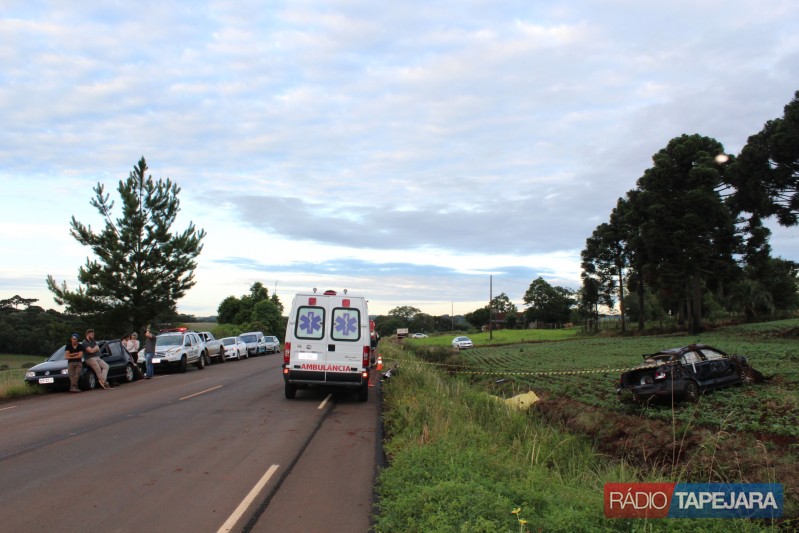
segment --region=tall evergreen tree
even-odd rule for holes
[[[169,179],[155,181],[147,175],[147,163],[143,156],[125,181],[120,180],[117,188],[122,204],[121,215],[115,220],[112,215],[114,204],[100,182],[94,188],[95,195],[90,203],[104,217],[105,225],[101,231],[95,232],[72,216],[70,234],[81,244],[90,248],[96,258],[87,258],[86,265],[79,267],[78,278],[80,285],[76,291],[68,290],[66,282],[59,284],[50,274],[47,278],[47,284],[57,303],[66,306],[68,312],[88,317],[97,328],[103,327],[106,334],[115,334],[141,328],[152,321],[167,320],[176,313],[176,304],[195,283],[194,276],[197,256],[201,253],[205,231],[196,229],[192,222],[182,233],[173,233],[171,229],[180,210],[178,196],[180,188]]]
[[[638,188],[628,191],[624,200],[620,199],[615,210],[625,229],[626,241],[626,251],[628,266],[628,275],[627,280],[629,290],[635,294],[638,308],[641,312],[637,314],[639,331],[643,332],[645,328],[646,313],[642,311],[646,308],[645,301],[649,276],[647,272],[648,265],[646,240],[642,232],[643,223],[647,218],[647,208],[642,200],[644,196]]]
[[[576,294],[576,311],[581,320],[585,319],[584,328],[593,331],[598,331],[599,321],[599,306],[603,303],[599,288],[600,282],[598,278],[587,270],[584,270],[581,275],[582,279],[582,285]]]
[[[731,164],[728,181],[736,190],[730,200],[735,211],[755,214],[762,218],[774,216],[782,226],[793,226],[799,224],[799,90],[793,99],[784,109],[783,117],[768,121],[760,132],[750,137],[738,157]]]
[[[738,157],[731,162],[726,181],[734,191],[728,199],[731,209],[747,223],[742,229],[746,235],[746,245],[743,258],[748,279],[759,282],[750,286],[769,290],[774,309],[789,310],[796,307],[796,267],[794,263],[772,258],[769,242],[771,231],[762,224],[765,219],[774,218],[783,226],[793,226],[799,224],[799,90],[793,99],[784,109],[783,117],[768,121],[760,132],[750,137]]]
[[[620,307],[622,333],[626,330],[624,303],[625,272],[628,262],[628,254],[627,249],[628,237],[623,221],[623,213],[618,207],[612,212],[609,223],[600,224],[586,241],[586,246],[581,253],[583,276],[593,278],[600,302],[610,307],[614,305],[614,300],[618,300]],[[619,204],[623,204],[624,200],[619,198]]]
[[[724,150],[719,141],[698,135],[683,135],[671,140],[666,147],[653,156],[654,166],[647,170],[637,183],[640,192],[639,199],[646,215],[641,225],[641,236],[646,244],[646,257],[657,287],[671,295],[672,299],[679,302],[678,312],[685,317],[692,332],[702,331],[702,295],[704,290],[733,277],[737,268],[732,256],[739,251],[740,241],[736,233],[735,219],[719,193],[722,183],[722,169],[714,158]]]

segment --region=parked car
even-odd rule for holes
[[[428,338],[428,335],[427,335],[423,333],[415,333],[411,335],[411,338],[419,339],[420,338]]]
[[[255,356],[266,353],[266,347],[264,341],[264,334],[259,331],[242,333],[239,336],[247,345],[248,356]]]
[[[452,341],[452,346],[460,350],[464,349],[473,348],[473,344],[472,340],[468,337],[464,336],[457,336]]]
[[[712,389],[743,383],[751,383],[762,380],[762,374],[751,367],[745,356],[729,355],[720,349],[704,344],[694,344],[687,346],[663,350],[652,354],[643,354],[644,364],[621,374],[617,392],[623,398],[631,396],[637,401],[649,401],[653,399],[661,398],[692,401],[697,401],[703,392]]]
[[[225,359],[234,359],[238,360],[248,357],[247,345],[240,337],[237,336],[233,337],[225,337],[219,340],[225,351]]]
[[[224,363],[225,359],[224,353],[225,353],[224,348],[219,340],[215,339],[214,335],[211,332],[203,331],[201,332],[197,332],[205,346],[205,352],[207,356],[207,360],[206,363],[210,364],[211,360],[213,359],[220,363]]]
[[[280,343],[279,339],[275,336],[264,336],[264,344],[266,353],[278,353],[280,350]]]
[[[66,343],[63,344],[44,362],[32,367],[26,372],[25,380],[28,384],[41,386],[50,389],[68,389],[70,385],[67,367],[68,363],[65,358],[65,349]],[[104,340],[97,343],[100,350],[100,356],[109,366],[107,380],[117,382],[131,382],[136,379],[135,364],[131,356],[119,340]],[[90,390],[95,388],[100,381],[92,369],[84,362],[78,384],[80,390]]]
[[[202,338],[196,332],[180,329],[159,333],[156,337],[156,349],[152,362],[155,368],[168,367],[179,372],[185,372],[189,364],[193,364],[199,369],[204,369],[209,360]],[[144,349],[140,349],[138,361],[141,367],[145,366],[145,360]]]

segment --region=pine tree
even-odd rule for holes
[[[713,139],[696,135],[683,135],[671,140],[666,147],[653,156],[654,166],[647,170],[636,184],[640,192],[638,196],[646,215],[640,229],[646,248],[646,256],[656,288],[678,303],[678,312],[686,318],[691,332],[699,332],[702,328],[702,293],[734,277],[737,269],[733,256],[740,248],[740,237],[736,234],[735,219],[718,192],[722,182],[721,168],[716,162],[715,155],[723,153],[723,146]]]
[[[66,305],[67,311],[90,318],[96,330],[102,328],[101,336],[140,329],[152,322],[167,320],[175,314],[177,302],[195,284],[194,275],[197,257],[201,252],[205,231],[196,229],[192,222],[182,233],[172,233],[171,229],[180,210],[178,195],[181,189],[169,179],[156,181],[146,175],[148,168],[143,156],[125,181],[120,180],[117,188],[122,204],[121,217],[112,219],[113,203],[100,182],[93,189],[95,194],[90,203],[104,218],[105,226],[100,232],[95,232],[72,216],[70,233],[80,244],[90,247],[95,257],[86,259],[86,264],[79,268],[78,278],[80,285],[76,291],[69,290],[65,282],[60,285],[48,274],[47,284],[57,304]]]

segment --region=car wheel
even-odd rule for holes
[[[195,366],[200,370],[204,369],[206,364],[205,355],[204,353],[201,353]]]
[[[219,359],[219,363],[223,363],[226,361],[224,349],[220,349]]]
[[[126,365],[124,377],[125,382],[130,383],[134,381],[135,377],[135,372],[132,364],[127,364],[129,365]]]
[[[751,368],[746,367],[741,369],[740,376],[741,382],[745,384],[751,384],[756,382],[756,376],[754,370]]]
[[[82,380],[81,378],[82,386],[79,382],[79,387],[83,390],[91,390],[97,387],[97,377],[93,370],[89,369],[85,374]]]
[[[185,373],[187,369],[187,356],[184,354],[181,358],[178,368],[179,373]]]
[[[689,382],[686,386],[684,391],[683,398],[687,401],[694,403],[698,401],[700,397],[700,390],[698,385],[693,382]]]
[[[288,399],[293,399],[295,398],[297,389],[295,385],[287,383],[285,383],[285,398]]]

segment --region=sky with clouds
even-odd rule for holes
[[[650,165],[652,155],[681,133],[713,136],[735,155],[766,121],[779,117],[799,86],[799,4],[793,0],[678,0],[477,1],[373,2],[360,0],[268,2],[149,1],[127,2],[0,0],[0,180],[3,207],[0,212],[0,299],[18,294],[57,309],[44,281],[48,274],[76,289],[78,270],[90,253],[68,235],[71,216],[98,229],[103,222],[89,203],[97,182],[113,193],[143,155],[155,179],[168,177],[179,184],[182,210],[174,229],[182,231],[191,222],[207,231],[193,289],[177,304],[180,311],[201,316],[213,314],[224,297],[245,295],[257,280],[288,304],[293,294],[316,286],[367,295],[372,313],[382,314],[399,305],[411,305],[433,315],[470,312],[503,291],[519,306],[527,286],[540,275],[554,285],[579,288],[579,254],[588,236]],[[776,229],[771,242],[775,255],[799,261],[797,229]]]

